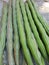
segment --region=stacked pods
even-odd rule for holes
[[[48,60],[49,54],[49,35],[48,37],[49,33],[49,27],[45,20],[43,18],[38,11],[35,4],[33,0],[26,0],[26,2],[23,2],[23,0],[9,0],[9,4],[7,4],[4,0],[3,7],[3,13],[1,22],[2,22],[1,28],[0,39],[0,65],[3,65],[3,55],[4,49],[6,46],[7,52],[8,65],[20,65],[20,60],[22,61],[22,64],[21,65],[34,65],[34,63],[32,59],[33,58],[37,65],[45,65],[45,60],[47,60],[48,62],[49,58]],[[20,54],[21,50],[23,54],[22,54],[23,56],[21,59],[20,55]],[[23,58],[23,61],[22,59]]]

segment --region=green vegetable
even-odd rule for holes
[[[37,27],[39,32],[41,35],[41,37],[46,47],[48,55],[49,53],[49,39],[42,25],[39,21],[37,17],[34,9],[30,0],[27,0],[29,6],[32,13],[32,15],[34,19],[34,21]]]
[[[15,65],[13,55],[13,35],[12,22],[12,9],[11,4],[11,0],[9,1],[9,5],[8,13],[8,17],[7,30],[7,47],[8,59],[8,65]]]
[[[40,22],[43,26],[48,35],[49,35],[49,26],[45,19],[44,18],[39,12],[37,9],[35,4],[33,0],[31,0],[32,3],[37,16]]]
[[[46,50],[40,38],[36,27],[32,18],[31,13],[29,9],[29,7],[27,3],[25,3],[26,7],[26,10],[29,22],[31,26],[31,28],[33,32],[37,42],[39,48],[45,59],[46,58],[47,59],[48,58],[47,55]]]
[[[15,7],[16,3],[16,0],[13,0],[13,20],[14,32],[14,53],[16,65],[19,65],[19,46],[20,48],[19,44],[20,46],[19,42],[18,31],[17,27],[17,23],[16,12],[16,5]]]
[[[5,46],[6,36],[6,31],[7,19],[7,3],[5,2],[3,2],[3,10],[2,21],[1,19],[2,24],[0,36],[1,36],[0,39],[0,65],[3,65],[3,54]]]
[[[31,30],[29,26],[28,20],[26,14],[25,8],[24,4],[22,0],[20,0],[20,5],[21,9],[24,22],[24,25],[26,33],[28,44],[29,47],[33,57],[34,57],[35,60],[38,65],[45,65],[45,63],[43,63],[44,59],[42,62],[42,57],[38,49],[38,46],[37,46],[33,33],[31,36]]]
[[[28,65],[33,65],[29,51],[26,44],[26,39],[24,29],[21,21],[22,21],[21,17],[21,13],[19,4],[19,0],[17,0],[16,3],[16,7],[17,17],[17,21],[19,33],[20,40],[22,47],[24,55]]]

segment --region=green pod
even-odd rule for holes
[[[22,47],[24,55],[28,65],[33,65],[31,57],[29,51],[27,47],[25,34],[23,26],[21,21],[22,21],[21,17],[21,13],[19,4],[19,0],[17,0],[16,3],[16,10],[17,14],[16,12],[17,16],[16,14],[17,18],[17,21],[19,33],[20,40]]]
[[[3,2],[3,10],[2,21],[1,19],[2,24],[0,36],[0,65],[3,65],[3,54],[5,46],[6,36],[6,32],[7,20],[7,5],[9,5],[5,2]]]
[[[38,49],[38,47],[33,34],[31,34],[31,30],[29,25],[26,13],[24,4],[22,0],[20,0],[20,5],[21,9],[24,22],[23,21],[26,33],[27,40],[28,44],[27,42],[28,46],[29,47],[33,57],[34,57],[35,60],[38,65],[44,65],[46,64],[42,62],[42,57]],[[43,61],[44,61],[44,60],[43,59]]]
[[[7,43],[6,47],[7,47],[8,59],[8,65],[15,65],[13,54],[13,34],[12,21],[12,7],[11,6],[12,2],[11,4],[12,0],[10,0],[9,3],[8,13],[8,17],[7,28]]]
[[[48,35],[49,35],[49,26],[45,19],[39,12],[37,9],[35,4],[33,0],[31,0],[31,2],[33,6],[37,16],[40,22],[43,26]]]
[[[45,59],[49,58],[47,56],[46,50],[41,40],[38,32],[33,19],[32,18],[31,13],[29,9],[28,3],[25,3],[25,6],[28,18],[29,22],[31,26],[31,28],[33,32],[37,42],[39,48]]]
[[[16,5],[15,7],[16,3],[16,0],[13,0],[12,4],[13,2],[12,8],[13,6],[13,21],[14,33],[14,53],[15,61],[16,65],[19,65],[19,52],[20,54],[19,50],[20,44],[19,45],[19,40],[18,31],[17,24],[16,11]]]
[[[39,32],[41,35],[41,37],[46,47],[46,49],[49,56],[49,39],[45,31],[45,30],[42,25],[39,21],[36,15],[36,13],[34,9],[30,0],[27,0],[29,7],[32,13],[32,15],[34,19],[34,21],[37,27]]]

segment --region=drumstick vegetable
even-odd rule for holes
[[[0,65],[3,65],[3,54],[5,46],[6,36],[6,31],[7,19],[7,9],[8,3],[4,1],[3,4],[3,13],[1,22],[2,22],[1,32],[0,43]]]
[[[48,35],[49,35],[49,26],[45,19],[44,18],[39,12],[36,7],[35,2],[32,0],[30,0],[33,6],[37,16],[40,22],[43,26]]]
[[[39,48],[45,59],[49,58],[47,56],[46,50],[39,36],[39,34],[36,27],[33,19],[32,18],[31,13],[29,9],[29,7],[27,3],[25,3],[25,6],[28,18],[29,22],[31,26],[32,31],[33,31],[35,37]]]
[[[45,60],[42,60],[42,57],[38,49],[38,47],[35,40],[34,35],[32,37],[31,32],[31,30],[29,26],[28,20],[26,14],[25,8],[24,4],[22,0],[20,0],[20,5],[23,17],[24,23],[23,21],[25,29],[27,37],[28,45],[32,54],[32,56],[33,56],[35,60],[38,65],[44,65],[46,64],[42,62]]]
[[[34,10],[34,9],[30,0],[27,0],[29,6],[32,13],[33,19],[34,17],[34,21],[37,27],[39,32],[41,35],[41,37],[46,47],[46,49],[49,56],[49,39],[45,31],[45,30],[42,25],[39,21]]]
[[[33,65],[29,51],[27,47],[25,34],[23,26],[21,23],[22,19],[21,18],[21,14],[20,16],[21,12],[20,11],[19,0],[17,0],[16,3],[16,7],[17,17],[17,21],[19,32],[20,41],[22,46],[23,52],[28,65]]]
[[[18,30],[17,25],[17,21],[16,14],[17,16],[16,11],[16,5],[15,7],[16,4],[16,0],[13,0],[13,4],[12,2],[13,6],[13,21],[14,33],[14,53],[15,61],[16,65],[19,65],[19,46],[20,48],[19,44],[20,46],[19,41]]]
[[[7,28],[7,47],[8,59],[8,65],[15,65],[13,55],[13,35],[12,22],[12,14],[11,1],[13,0],[10,0],[9,3],[8,15],[8,19]]]

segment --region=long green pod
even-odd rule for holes
[[[34,35],[32,37],[31,32],[31,30],[29,26],[28,20],[26,14],[25,8],[24,4],[22,0],[20,0],[20,5],[23,17],[25,29],[27,37],[28,45],[32,54],[32,56],[33,56],[35,60],[38,65],[44,65],[46,64],[42,62],[42,57],[38,49],[38,47],[35,40]],[[43,61],[44,61],[44,60],[43,59]]]
[[[16,12],[16,5],[15,7],[16,3],[16,0],[13,0],[13,20],[14,32],[14,51],[15,61],[16,65],[19,65],[19,51],[20,53],[19,48],[20,47],[19,40],[18,31],[17,27],[17,23]]]
[[[33,5],[35,11],[40,22],[43,26],[48,35],[49,35],[49,26],[45,19],[44,18],[39,12],[36,7],[35,2],[32,0],[31,1],[31,2]]]
[[[34,9],[30,0],[27,0],[29,6],[32,13],[32,15],[34,19],[34,21],[38,29],[40,34],[41,34],[41,37],[46,47],[46,49],[49,56],[49,39],[45,31],[45,30],[42,25],[39,21],[34,10]]]
[[[3,13],[1,22],[2,22],[1,32],[0,36],[1,34],[0,41],[0,65],[3,65],[3,52],[5,47],[6,35],[6,31],[7,19],[7,9],[8,3],[4,1],[3,4]]]
[[[37,42],[39,48],[45,59],[49,58],[47,56],[46,50],[40,38],[36,27],[32,18],[31,13],[29,9],[28,3],[25,3],[25,6],[28,18],[29,22],[31,26],[31,28],[33,32]]]
[[[20,41],[22,46],[23,52],[28,65],[33,65],[29,51],[27,47],[26,40],[26,39],[23,26],[21,20],[22,22],[21,18],[21,14],[19,4],[19,0],[17,0],[16,3],[16,10],[17,14],[16,12],[17,16],[17,21],[19,32]]]
[[[8,17],[7,30],[7,46],[5,47],[7,47],[8,59],[8,65],[15,65],[13,55],[13,35],[12,22],[12,9],[11,4],[11,0],[9,1],[9,5],[8,13]]]

